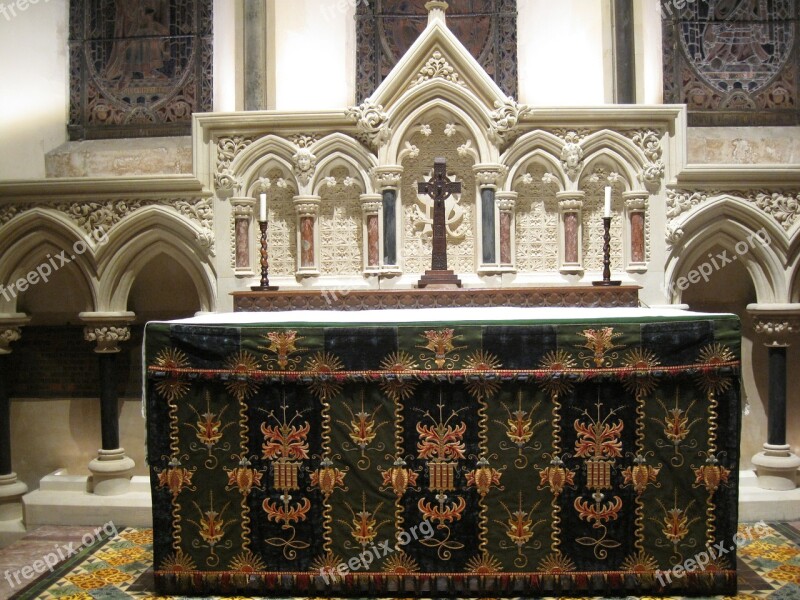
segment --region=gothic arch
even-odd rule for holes
[[[561,190],[565,189],[567,179],[559,158],[564,143],[554,134],[539,129],[525,134],[515,141],[511,148],[504,153],[501,159],[502,163],[509,167],[510,171],[505,185],[506,191],[510,191],[513,183],[516,179],[519,172],[524,170],[533,157],[538,157],[540,163],[550,166],[548,170],[558,177]]]
[[[329,154],[318,161],[311,187],[316,195],[320,194],[320,190],[325,182],[325,178],[329,176],[332,171],[338,167],[342,166],[348,169],[350,173],[357,181],[361,193],[371,193],[372,186],[369,172],[364,170],[363,166],[351,156],[339,151],[336,151]]]
[[[290,141],[273,134],[269,134],[253,142],[238,156],[233,161],[230,168],[232,173],[241,174],[245,182],[248,174],[258,169],[266,156],[274,157],[291,170],[292,158],[297,149]]]
[[[0,265],[0,282],[15,282],[39,266],[49,261],[48,254],[54,257],[56,266],[61,267],[61,260],[55,257],[63,251],[79,275],[78,280],[93,305],[97,307],[98,297],[98,272],[96,258],[96,245],[90,243],[86,233],[73,222],[61,214],[41,208],[34,208],[11,220],[0,231],[0,256],[4,257]],[[17,297],[10,302],[0,295],[0,304],[4,304],[9,308],[9,312],[14,312],[17,304]],[[75,251],[75,244],[80,241],[84,243],[86,248],[85,252],[79,253]]]
[[[331,156],[344,157],[359,173],[362,180],[362,190],[366,193],[372,193],[372,186],[370,172],[378,163],[375,155],[367,151],[363,145],[347,135],[337,132],[324,137],[312,146],[312,151],[317,157],[317,173],[324,168]]]
[[[598,165],[607,164],[616,172],[620,175],[625,187],[625,191],[631,191],[637,179],[636,171],[633,170],[630,163],[626,161],[626,157],[622,156],[615,150],[608,147],[603,147],[595,149],[595,151],[584,156],[583,166],[576,179],[580,182],[582,187],[587,178],[591,177],[593,169]]]
[[[523,156],[510,168],[509,173],[504,186],[504,191],[512,191],[518,183],[518,179],[528,170],[530,166],[537,165],[544,167],[547,172],[555,176],[557,180],[558,191],[564,191],[567,185],[566,178],[561,166],[555,157],[542,148],[538,148]]]
[[[285,179],[293,184],[295,191],[297,188],[297,182],[293,170],[292,164],[286,160],[281,156],[274,154],[269,154],[264,156],[258,161],[252,163],[242,176],[243,186],[242,190],[245,196],[255,198],[260,191],[258,181],[261,176],[272,169],[277,168],[281,170]]]
[[[778,229],[758,212],[727,196],[707,206],[691,215],[681,226],[683,237],[672,247],[667,259],[665,273],[666,290],[672,290],[670,302],[681,303],[681,292],[677,286],[678,278],[686,276],[697,264],[712,260],[707,256],[713,247],[719,246],[728,251],[730,259],[734,256],[743,263],[753,281],[759,303],[780,303],[786,300],[788,291],[784,266],[785,262],[785,243]],[[771,244],[762,244],[756,232],[767,231]],[[747,243],[749,251],[737,254],[736,244]]]
[[[473,96],[454,84],[449,84],[456,88],[464,103],[458,105],[445,99],[434,93],[430,99],[427,94],[414,94],[403,98],[390,119],[390,123],[394,132],[390,144],[381,151],[381,164],[400,164],[400,154],[414,127],[429,115],[436,116],[452,116],[466,128],[478,154],[476,163],[495,163],[499,161],[499,155],[496,149],[489,144],[486,134],[490,124],[484,109]],[[430,86],[443,86],[440,79],[427,84]],[[408,106],[402,105],[405,100]],[[433,87],[429,91],[436,91]]]
[[[109,242],[97,257],[102,277],[98,311],[126,311],[129,293],[137,274],[150,260],[163,253],[170,256],[183,267],[195,285],[202,311],[214,311],[216,304],[216,276],[204,250],[197,240],[198,230],[189,222],[162,206],[153,206],[138,212],[125,220],[109,234]]]
[[[637,179],[638,173],[646,164],[642,154],[631,141],[618,132],[609,130],[603,130],[587,136],[581,143],[584,153],[584,160],[587,165],[593,155],[603,152],[615,156],[619,164],[624,165],[627,173],[628,181],[632,183]]]

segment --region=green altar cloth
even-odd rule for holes
[[[739,389],[740,326],[736,316],[638,309],[501,309],[370,310],[358,313],[305,312],[215,315],[147,326],[145,345],[147,435],[153,497],[155,578],[161,593],[315,596],[463,596],[735,594],[735,553],[740,418]]]

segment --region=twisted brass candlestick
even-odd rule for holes
[[[610,245],[611,239],[610,230],[612,217],[603,217],[604,231],[604,243],[603,250],[604,256],[603,263],[604,267],[602,280],[593,282],[594,286],[621,286],[621,281],[612,281],[611,278],[610,263],[611,265],[610,253],[611,249]]]
[[[268,255],[268,221],[260,221],[259,225],[261,233],[260,240],[261,245],[260,250],[261,278],[260,285],[251,287],[251,291],[275,291],[279,289],[279,286],[270,286],[268,275],[269,266]]]

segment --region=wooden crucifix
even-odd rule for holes
[[[432,263],[431,268],[420,279],[417,285],[418,288],[424,288],[429,285],[438,286],[451,286],[462,287],[461,281],[447,265],[447,249],[446,216],[445,202],[450,196],[461,192],[462,187],[460,182],[451,182],[447,176],[446,158],[435,158],[434,163],[434,170],[431,180],[420,182],[418,186],[418,192],[432,198],[434,202],[433,217]]]

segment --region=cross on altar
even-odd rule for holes
[[[427,195],[434,200],[433,221],[432,259],[431,268],[420,279],[417,286],[423,288],[429,285],[456,286],[461,288],[461,281],[447,266],[446,212],[445,207],[445,202],[450,196],[461,192],[462,187],[460,182],[452,182],[447,176],[446,159],[437,157],[434,161],[434,168],[433,175],[430,181],[419,182],[418,187],[419,194]]]

